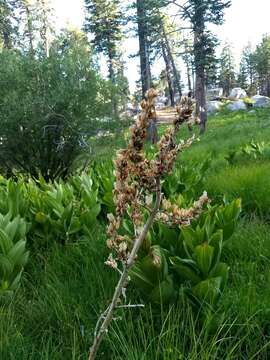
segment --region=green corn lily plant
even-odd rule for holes
[[[96,182],[99,186],[99,197],[100,201],[105,209],[105,213],[113,213],[115,209],[115,206],[113,198],[113,192],[115,177],[113,173],[113,165],[112,161],[106,161],[106,162],[94,164],[94,182]]]
[[[28,227],[25,221],[19,217],[12,218],[11,213],[4,216],[0,213],[0,295],[6,295],[12,293],[19,285],[23,269],[27,262],[29,254],[26,250],[26,234],[28,230]]]
[[[169,274],[169,270],[168,263],[166,258],[164,249],[157,245],[150,247],[148,254],[138,261],[133,267],[130,272],[131,279],[135,286],[142,290],[151,302],[156,303],[167,303],[172,297],[174,293],[174,288],[172,275]]]
[[[203,308],[207,311],[215,308],[226,285],[230,268],[221,260],[223,247],[233,234],[237,225],[237,221],[241,210],[241,200],[236,200],[224,205],[218,205],[211,207],[206,211],[188,227],[174,228],[170,228],[162,224],[156,224],[154,232],[151,236],[151,240],[153,244],[150,248],[148,254],[143,253],[135,268],[131,274],[131,278],[136,287],[142,290],[154,302],[161,302],[165,303],[173,299],[177,291],[183,287],[188,298],[197,309]],[[156,268],[153,251],[158,251],[158,255],[161,260],[157,263],[161,266]],[[157,288],[161,289],[161,283],[165,290],[159,292],[159,296],[152,297],[152,293],[157,293]]]
[[[207,158],[204,162],[197,163],[193,162],[186,164],[179,163],[173,173],[165,179],[163,187],[164,192],[167,198],[173,199],[174,201],[180,196],[183,202],[184,199],[193,200],[200,192],[203,187],[206,172],[207,172],[211,165],[211,158]]]

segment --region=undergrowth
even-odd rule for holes
[[[243,209],[240,223],[236,231],[224,248],[222,259],[231,267],[228,283],[220,302],[217,314],[219,320],[215,328],[206,323],[202,324],[195,315],[180,289],[174,303],[154,305],[146,303],[144,308],[125,310],[125,315],[114,321],[110,335],[106,338],[98,358],[108,360],[180,360],[233,359],[246,360],[257,359],[266,360],[270,358],[270,228],[269,220],[270,190],[269,184],[270,166],[269,158],[270,138],[270,112],[266,109],[259,109],[256,113],[240,112],[220,115],[210,118],[206,135],[183,155],[182,167],[195,163],[199,164],[211,157],[211,165],[207,168],[203,181],[198,181],[198,191],[207,190],[214,203],[226,197],[229,201],[238,197],[242,198]],[[31,251],[29,260],[22,278],[21,285],[12,298],[4,299],[0,305],[0,348],[1,360],[39,360],[86,359],[96,320],[111,295],[117,276],[104,266],[104,261],[107,257],[105,226],[103,218],[99,218],[92,226],[88,235],[64,246],[56,242],[41,251]],[[256,157],[243,154],[241,148],[252,141],[265,143],[265,151]],[[139,292],[131,287],[128,295],[131,300],[139,304],[144,302]],[[104,179],[103,206],[110,207],[110,200],[106,191],[106,182],[110,177],[108,172],[108,177]],[[231,164],[225,158],[231,150],[238,152]],[[111,158],[113,146],[111,143],[108,152],[108,158]],[[187,129],[182,136],[188,136]]]

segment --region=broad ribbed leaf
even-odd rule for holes
[[[221,291],[223,291],[228,279],[229,269],[228,265],[224,263],[219,263],[215,269],[215,270],[210,273],[209,276],[212,277],[220,277],[221,279],[221,286],[220,284]]]
[[[25,252],[26,242],[22,240],[21,240],[15,244],[14,245],[7,255],[10,260],[14,265],[18,265],[23,266],[25,265],[25,260],[24,256]]]
[[[186,227],[188,228],[181,228],[181,232],[185,243],[187,246],[189,250],[193,251],[196,245],[197,245],[196,240],[196,236],[195,231],[190,227]]]
[[[204,276],[207,276],[209,271],[210,271],[214,255],[214,247],[213,247],[206,243],[203,244],[198,246],[197,246],[194,251],[194,259],[197,263],[198,267]]]
[[[201,281],[202,279],[200,278],[198,269],[196,269],[196,263],[192,260],[180,259],[182,258],[176,257],[172,257],[174,258],[170,258],[170,260],[173,266],[174,271],[185,281],[189,281],[194,285]]]
[[[2,254],[0,254],[0,273],[1,277],[6,278],[12,273],[14,264],[10,261],[8,257]],[[2,280],[1,278],[0,280]]]
[[[16,290],[18,287],[20,282],[22,271],[20,271],[16,276],[12,282],[9,286],[9,289],[12,290]]]
[[[197,297],[200,301],[205,302],[209,304],[214,305],[218,299],[221,293],[221,284],[222,280],[221,277],[215,277],[217,278],[213,278],[205,280],[201,282],[192,288],[192,291],[193,295]]]
[[[143,258],[140,262],[140,267],[143,272],[148,279],[155,284],[160,281],[162,280],[162,278],[166,277],[168,273],[168,266],[167,261],[162,249],[159,246],[155,245],[157,246],[152,246],[148,255]]]
[[[140,267],[140,265],[139,263],[132,267],[132,268],[129,274],[131,279],[131,280],[137,288],[143,291],[148,294],[153,290],[154,286],[154,285],[149,278],[142,270]]]
[[[13,244],[8,235],[1,229],[0,230],[0,248],[3,254],[7,254],[10,250],[12,248]]]
[[[212,263],[211,271],[214,270],[219,263],[221,255],[223,244],[223,230],[219,230],[211,237],[210,242],[211,246],[213,246],[215,250],[214,251],[214,255]]]
[[[10,237],[11,241],[13,241],[16,233],[18,232],[18,229],[20,225],[20,219],[21,218],[17,217],[12,220],[14,221],[9,222],[5,229],[6,234]]]

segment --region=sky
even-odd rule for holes
[[[260,42],[263,34],[270,33],[270,24],[269,20],[270,8],[270,0],[232,0],[232,6],[226,10],[225,17],[225,21],[224,25],[217,27],[213,27],[214,31],[223,44],[227,41],[232,44],[235,57],[237,62],[239,61],[243,47],[250,41],[254,46]],[[51,0],[54,6],[56,11],[57,26],[60,28],[68,25],[72,27],[76,27],[81,28],[84,17],[83,0]],[[129,39],[124,42],[123,46],[126,64],[126,74],[130,82],[132,91],[135,87],[135,81],[139,78],[138,67],[139,64],[138,59],[130,59],[129,55],[138,51],[138,39]],[[155,75],[161,71],[161,65],[157,64],[154,70]],[[105,72],[105,64],[103,66]]]

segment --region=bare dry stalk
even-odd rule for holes
[[[109,236],[107,244],[112,251],[106,263],[120,273],[120,278],[114,292],[110,305],[98,319],[93,343],[89,355],[89,360],[94,360],[103,338],[108,331],[115,310],[120,307],[121,296],[125,298],[125,291],[129,281],[129,271],[136,261],[138,253],[145,239],[155,220],[174,225],[186,225],[201,213],[203,205],[208,201],[206,193],[189,209],[181,209],[164,199],[161,190],[161,180],[163,176],[171,172],[177,156],[181,151],[192,144],[193,138],[177,145],[175,141],[176,134],[181,124],[188,121],[192,115],[194,104],[188,97],[182,98],[178,109],[179,118],[175,120],[173,127],[168,129],[157,145],[158,151],[155,160],[148,160],[144,151],[144,144],[149,123],[155,115],[155,100],[157,93],[153,88],[146,93],[146,100],[141,102],[142,111],[131,130],[131,139],[126,150],[119,150],[115,163],[115,171],[116,181],[114,187],[114,200],[116,207],[116,217],[112,214],[108,214],[109,222],[107,232]],[[129,216],[134,224],[134,239],[117,233],[125,216]],[[144,219],[145,210],[149,212],[146,223]],[[122,266],[122,270],[118,269],[119,262]]]
[[[140,235],[136,240],[133,247],[130,255],[127,261],[121,276],[116,287],[111,303],[108,309],[104,319],[96,335],[92,346],[90,352],[89,356],[89,360],[94,360],[95,358],[101,342],[108,329],[109,326],[112,320],[114,311],[117,306],[119,300],[122,295],[123,290],[126,286],[128,282],[129,271],[136,259],[138,251],[140,248],[148,232],[152,226],[160,206],[161,200],[161,191],[160,182],[158,179],[158,187],[156,201],[155,205]]]

